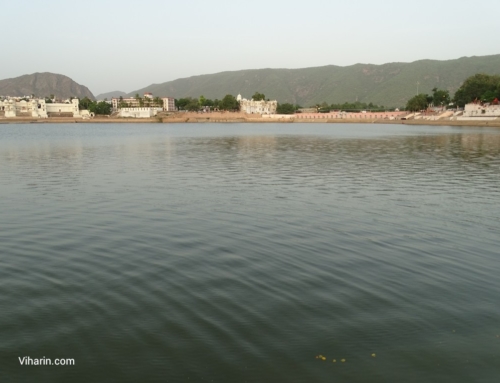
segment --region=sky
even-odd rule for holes
[[[95,95],[116,90],[131,92],[149,85],[197,75],[246,69],[273,68],[300,68],[330,65],[346,66],[361,63],[410,62],[423,59],[447,60],[461,57],[500,54],[500,21],[500,1],[476,2],[457,0],[412,1],[320,0],[299,1],[295,0],[213,0],[209,1],[193,0],[120,0],[52,1],[19,0],[2,3],[2,31],[0,80],[38,72],[49,72],[63,74],[88,87]]]

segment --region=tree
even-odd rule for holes
[[[206,99],[202,94],[199,98],[199,104],[201,107],[206,106]]]
[[[97,102],[93,101],[89,106],[89,111],[94,113],[96,115],[110,115],[112,111],[112,105],[105,101]]]
[[[500,76],[493,76],[485,74],[477,74],[466,79],[464,83],[457,91],[454,97],[454,101],[458,106],[463,107],[467,104],[475,100],[483,100],[483,98],[491,98],[491,91],[496,97],[500,97]]]
[[[323,113],[329,113],[331,109],[329,105],[325,102],[323,102],[323,103],[317,106],[318,110],[318,112]]]
[[[89,110],[89,107],[90,105],[93,101],[87,97],[85,97],[79,101],[79,109],[84,110]]]
[[[429,96],[425,94],[421,94],[417,95],[412,98],[407,102],[406,109],[410,111],[418,111],[426,109],[428,106],[428,98]]]
[[[155,106],[158,107],[163,107],[163,100],[158,96],[156,96],[153,101]]]
[[[365,110],[369,110],[375,112],[384,111],[388,110],[382,105],[376,105],[371,102],[367,104],[367,103],[357,101],[353,102],[345,102],[342,104],[334,104],[330,105],[329,110],[340,110],[348,112],[357,112]]]
[[[220,108],[224,110],[231,111],[237,111],[241,108],[239,103],[234,96],[228,94],[221,100],[220,104]]]
[[[252,97],[253,100],[256,101],[260,101],[265,100],[265,95],[261,93],[257,92],[255,92],[255,93]]]
[[[197,99],[194,99],[190,98],[189,101],[185,107],[188,111],[199,111],[200,107],[199,102]]]
[[[491,90],[487,90],[483,95],[482,94],[481,101],[485,102],[490,103],[496,98],[499,98],[500,94],[499,94],[495,91]]]
[[[296,108],[293,104],[287,103],[283,103],[285,104],[278,104],[277,109],[277,113],[280,114],[294,114],[296,110]]]
[[[435,105],[433,106],[448,105],[451,101],[449,91],[441,90],[440,90],[436,87],[432,89],[433,93],[432,98],[432,103]]]
[[[138,93],[136,93],[135,97],[134,97],[138,103],[140,108],[144,106],[144,99],[140,97]]]
[[[175,100],[175,104],[179,111],[180,110],[185,110],[186,105],[189,103],[189,99],[187,98],[180,98],[182,99]]]

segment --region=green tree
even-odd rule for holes
[[[260,101],[265,100],[265,95],[261,93],[257,92],[255,92],[255,93],[252,97],[253,100],[256,101]]]
[[[141,98],[137,92],[135,96],[136,97],[134,97],[138,103],[139,105],[139,107],[144,107],[144,99],[142,97]]]
[[[156,96],[158,97],[155,97],[153,101],[155,106],[158,107],[163,107],[163,101],[160,97]]]
[[[89,106],[89,111],[94,113],[96,115],[110,115],[112,111],[112,107],[111,104],[105,101],[97,102],[93,101]]]
[[[481,100],[484,102],[491,103],[495,98],[499,98],[500,95],[495,91],[493,90],[488,90],[482,95]]]
[[[285,104],[278,104],[277,109],[277,113],[280,114],[294,114],[296,110],[296,108],[293,104],[287,103],[283,103]]]
[[[185,98],[179,98],[181,99],[176,99],[174,100],[176,108],[179,110],[184,110],[187,103]]]
[[[175,101],[176,103],[176,107],[180,110],[186,110],[186,106],[189,104],[192,99],[189,97],[187,98],[182,98]]]
[[[417,95],[412,98],[407,102],[406,109],[410,111],[418,111],[426,109],[428,106],[428,95],[424,94],[420,94],[418,95]]]
[[[93,101],[87,97],[85,97],[80,100],[79,101],[79,109],[84,110],[89,110],[89,107],[92,102],[93,104]]]
[[[201,107],[206,106],[206,99],[202,94],[199,98],[199,104]]]
[[[329,105],[325,102],[321,103],[323,104],[318,105],[318,112],[323,113],[329,113],[331,109]]]
[[[466,104],[476,100],[482,100],[483,98],[490,98],[492,92],[498,97],[500,97],[500,76],[494,75],[495,76],[484,74],[477,74],[466,79],[464,83],[457,91],[454,97],[454,101],[458,106],[462,107]]]
[[[432,89],[433,93],[432,98],[432,102],[434,106],[447,105],[451,102],[449,91],[445,90],[440,90],[435,87],[436,88]]]
[[[222,99],[220,104],[220,108],[227,111],[237,111],[241,108],[239,103],[234,96],[228,94]]]
[[[189,101],[185,107],[186,110],[191,111],[199,111],[200,109],[199,100],[191,98],[190,97]]]

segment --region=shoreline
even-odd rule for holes
[[[273,118],[249,117],[240,115],[230,116],[219,116],[209,117],[194,116],[193,115],[181,117],[161,117],[141,119],[127,118],[95,118],[86,120],[75,118],[61,118],[55,117],[43,119],[23,117],[11,118],[0,118],[0,125],[5,124],[55,124],[59,123],[98,124],[118,123],[123,124],[137,123],[142,124],[147,124],[198,123],[299,123],[315,124],[319,123],[328,124],[386,124],[409,125],[448,126],[489,127],[500,127],[500,120],[479,121],[421,120],[396,120],[374,119],[317,119],[313,120],[309,119],[291,118],[283,119]]]

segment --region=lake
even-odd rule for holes
[[[294,124],[38,124],[0,125],[0,381],[7,382],[409,382],[497,382],[500,374],[500,129],[363,124]],[[74,358],[75,366],[25,366],[18,359],[23,358]]]

